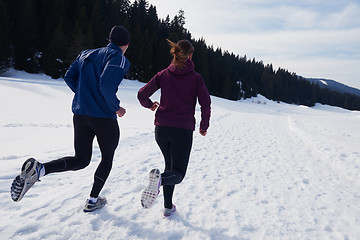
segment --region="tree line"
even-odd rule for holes
[[[182,39],[189,39],[196,49],[193,58],[196,70],[202,75],[211,95],[233,100],[252,97],[260,94],[272,100],[309,106],[319,103],[337,106],[352,110],[360,110],[360,97],[353,95],[336,92],[324,89],[291,72],[280,68],[275,70],[271,64],[265,65],[260,61],[235,54],[206,44],[205,39],[193,39],[190,32],[185,28],[185,13],[181,10],[172,19],[168,16],[164,19],[159,19],[155,6],[151,5],[145,0],[137,0],[132,3],[128,0],[0,0],[0,73],[7,71],[11,67],[31,73],[43,72],[53,78],[59,78],[63,77],[67,69],[81,51],[85,49],[102,47],[108,43],[107,37],[112,25],[124,25],[130,31],[130,46],[126,54],[132,65],[127,78],[148,82],[154,74],[168,66],[171,60],[166,38],[175,41]]]

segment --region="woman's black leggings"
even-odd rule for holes
[[[104,185],[107,178],[111,170],[114,154],[119,142],[120,132],[117,119],[99,118],[75,114],[73,118],[74,130],[74,138],[75,156],[71,157],[64,157],[44,164],[45,168],[46,174],[58,172],[62,172],[72,170],[74,171],[82,169],[86,167],[90,164],[92,153],[92,148],[94,137],[96,136],[100,148],[102,159],[94,175],[94,183],[89,197],[98,197],[99,194]]]
[[[165,171],[161,174],[162,180],[164,199],[164,208],[172,208],[172,198],[174,190],[175,184],[179,184],[185,176],[189,160],[191,150],[192,146],[193,135],[193,131],[191,130],[170,127],[156,126],[155,129],[155,135],[156,141],[160,148],[164,157],[165,161]]]

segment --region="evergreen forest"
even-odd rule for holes
[[[187,39],[191,41],[195,48],[193,59],[196,71],[202,75],[211,95],[232,100],[237,100],[251,97],[260,94],[271,100],[301,105],[312,106],[316,103],[321,103],[353,110],[360,110],[360,97],[323,88],[297,75],[284,69],[274,69],[271,64],[266,65],[262,62],[232,53],[207,45],[205,39],[194,39],[185,27],[185,12],[180,9],[177,15],[172,18],[159,19],[156,8],[145,0],[137,0],[132,3],[126,0],[0,0],[0,73],[7,71],[10,67],[32,73],[42,72],[56,79],[63,77],[67,69],[81,51],[85,49],[102,47],[108,44],[108,35],[111,28],[115,25],[122,25],[130,31],[130,46],[125,55],[131,63],[131,68],[126,78],[146,82],[159,71],[167,67],[172,62],[166,38],[176,42],[181,39]]]

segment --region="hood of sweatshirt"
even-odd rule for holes
[[[168,70],[172,73],[176,75],[184,75],[193,72],[195,68],[193,61],[189,59],[187,59],[183,68],[179,68],[172,64],[168,67]]]

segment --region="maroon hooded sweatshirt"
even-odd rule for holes
[[[201,109],[201,116],[200,129],[205,131],[208,129],[211,109],[211,99],[207,88],[200,74],[194,71],[194,63],[188,58],[184,68],[178,68],[173,65],[159,72],[142,88],[138,91],[138,99],[142,106],[149,108],[153,107],[153,103],[150,99],[150,96],[159,89],[161,89],[160,105],[157,110],[155,116],[155,125],[161,126],[172,127],[195,130],[195,107],[198,99]]]

